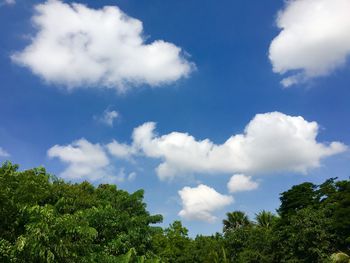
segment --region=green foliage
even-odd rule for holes
[[[124,263],[159,263],[161,262],[160,259],[156,258],[147,258],[146,256],[142,255],[143,256],[138,256],[136,250],[133,248],[132,248],[124,255],[122,255],[116,258],[113,262]]]
[[[117,257],[133,251],[139,255],[152,253],[152,237],[154,230],[150,224],[160,222],[163,218],[159,215],[151,216],[147,210],[143,198],[143,190],[138,191],[132,194],[117,189],[116,185],[101,185],[96,188],[88,182],[77,184],[66,183],[46,173],[45,169],[37,168],[20,172],[17,166],[7,162],[0,169],[0,210],[1,214],[0,229],[0,262],[95,262],[103,258],[108,262],[116,262]]]
[[[8,241],[4,239],[0,238],[0,262],[9,262],[13,261],[14,257],[13,258],[13,253],[14,249],[11,243]]]
[[[244,212],[240,211],[236,211],[225,214],[227,215],[227,219],[224,219],[223,222],[224,228],[223,226],[223,231],[224,233],[229,232],[236,229],[244,227],[249,226],[251,223],[248,218],[248,217]]]
[[[223,222],[231,221],[231,225],[235,227],[227,228],[224,237],[224,241],[230,262],[260,262],[262,263],[273,262],[273,245],[272,247],[273,233],[272,229],[279,218],[269,212],[263,211],[256,215],[256,219],[257,223],[251,222],[245,214],[239,211],[235,211],[227,214],[228,219]],[[233,223],[237,221],[241,223]]]
[[[278,217],[270,212],[264,210],[260,212],[256,215],[255,221],[256,220],[258,226],[263,228],[267,228],[269,229],[273,227],[274,226],[278,219]]]
[[[332,220],[332,224],[333,232],[337,238],[336,243],[339,250],[348,250],[349,252],[350,246],[350,180],[344,181],[334,182],[333,179],[330,183],[332,188],[332,192],[324,196],[324,198],[322,201],[322,205],[328,211],[328,215]],[[322,184],[320,189],[322,191]]]
[[[330,178],[320,185],[315,185],[310,183],[306,183],[294,186],[289,190],[281,194],[281,205],[279,210],[282,220],[287,225],[292,217],[300,210],[307,209],[311,212],[322,210],[323,216],[328,219],[327,228],[327,234],[332,237],[332,245],[342,251],[349,251],[350,247],[350,180],[339,181],[335,182],[336,178]]]
[[[347,255],[347,254],[340,252],[336,253],[335,253],[331,255],[331,262],[334,263],[350,263],[350,256]]]
[[[318,195],[316,191],[316,185],[309,183],[304,183],[299,185],[294,186],[288,191],[282,193],[280,198],[281,202],[281,205],[278,211],[282,218],[286,218],[294,214],[299,210],[311,206],[315,206],[318,201]]]
[[[291,261],[300,262],[325,262],[333,250],[332,245],[334,238],[329,231],[331,224],[331,220],[325,215],[325,211],[321,209],[316,210],[309,207],[300,210],[290,217],[288,223],[282,222],[276,230],[275,235],[279,250],[280,255],[279,256],[281,262],[287,262]]]
[[[217,262],[229,262],[227,258],[227,252],[224,247],[224,241],[223,236],[217,233],[216,235],[210,236],[205,236],[199,235],[193,240],[190,251],[192,257],[190,262],[202,262],[206,263]]]
[[[188,262],[187,257],[190,251],[189,250],[191,240],[188,236],[188,230],[184,227],[182,225],[180,221],[176,221],[163,231],[161,230],[153,236],[153,245],[156,250],[156,252],[164,262]]]
[[[162,221],[162,215],[150,215],[143,200],[144,194],[142,189],[131,194],[119,189],[115,185],[103,184],[96,187],[87,182],[77,184],[67,183],[49,174],[41,167],[19,172],[17,165],[6,162],[0,168],[0,262],[61,262],[144,263],[233,263],[316,262],[349,262],[350,244],[350,180],[338,181],[334,177],[319,185],[305,183],[295,186],[280,195],[281,204],[277,215],[264,211],[259,212],[252,222],[243,211],[234,211],[227,213],[227,218],[223,220],[223,232],[210,236],[199,235],[193,239],[188,236],[188,230],[177,220],[164,229],[151,225]]]

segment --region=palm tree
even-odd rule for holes
[[[251,225],[251,222],[250,222],[248,217],[244,212],[240,211],[233,211],[235,212],[230,212],[225,215],[227,215],[227,219],[224,219],[223,222],[224,227],[223,228],[223,232],[226,232],[230,230],[234,230],[239,228],[244,227]]]
[[[256,214],[256,218],[257,224],[258,226],[266,228],[270,228],[276,220],[277,218],[277,216],[276,216],[270,212],[264,210]]]

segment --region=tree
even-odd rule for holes
[[[240,211],[233,211],[235,212],[230,212],[226,214],[228,219],[224,219],[223,222],[224,241],[225,247],[228,253],[228,257],[231,261],[235,262],[237,260],[237,256],[244,248],[248,239],[252,224],[249,220],[248,216],[244,212]]]
[[[327,217],[324,209],[313,209],[311,206],[303,209],[298,210],[295,214],[291,215],[288,221],[281,221],[275,229],[275,242],[276,252],[279,254],[278,259],[279,262],[303,262],[307,263],[326,262],[331,254],[335,249],[333,246],[334,236],[330,234],[331,219]]]
[[[210,236],[198,235],[194,240],[188,236],[188,231],[180,221],[174,221],[166,230],[152,225],[162,221],[162,215],[150,215],[143,200],[145,191],[141,190],[131,193],[121,190],[115,185],[103,184],[96,187],[88,182],[76,183],[67,183],[49,174],[41,167],[19,172],[18,166],[6,161],[0,168],[0,262],[101,262],[112,263],[116,262],[139,263],[225,263],[229,262],[248,263],[292,262],[347,262],[350,251],[350,180],[337,181],[333,177],[319,185],[305,183],[294,186],[281,194],[281,205],[278,210],[280,217],[264,210],[256,214],[255,222],[251,222],[245,212],[237,211],[227,213],[227,217],[223,222],[223,233]]]
[[[322,205],[328,212],[328,216],[332,219],[332,230],[333,234],[337,237],[337,246],[339,250],[350,252],[350,181],[348,180],[334,182],[333,180],[328,188],[332,187],[332,191],[327,194],[324,198]],[[319,189],[322,190],[322,184]]]
[[[318,195],[315,190],[317,186],[311,183],[307,182],[299,185],[294,186],[286,192],[281,193],[280,197],[281,203],[280,207],[278,211],[282,219],[287,218],[295,213],[299,210],[305,208],[309,206],[313,206],[319,202]]]
[[[256,214],[256,219],[255,217],[258,226],[265,228],[270,228],[275,224],[277,220],[277,216],[276,216],[270,212],[264,210]]]
[[[191,262],[215,263],[224,263],[228,262],[226,255],[227,253],[224,247],[224,240],[221,234],[217,233],[217,234],[210,236],[197,235],[195,239],[191,242],[192,244],[190,249],[190,253],[191,253],[193,257]]]
[[[0,227],[0,262],[7,262],[11,261],[20,262],[96,262],[102,258],[109,259],[105,262],[116,262],[118,256],[128,253],[133,248],[138,255],[152,255],[152,238],[155,229],[151,224],[161,222],[162,216],[158,215],[150,215],[143,200],[143,189],[131,194],[125,191],[120,190],[114,185],[101,185],[97,188],[87,182],[76,184],[67,183],[49,174],[41,167],[19,172],[18,166],[7,162],[0,167],[0,210],[1,214]]]
[[[190,247],[191,240],[188,236],[188,230],[184,227],[182,225],[180,221],[174,221],[169,227],[164,230],[159,230],[153,237],[153,245],[156,250],[156,254],[159,255],[162,261],[171,263],[180,262],[192,262],[187,259],[191,256]]]
[[[227,218],[228,219],[224,219],[223,222],[224,227],[223,228],[223,232],[225,233],[231,230],[235,230],[239,228],[248,226],[252,223],[249,220],[248,216],[243,212],[241,211],[233,211],[235,212],[230,212],[226,214]]]

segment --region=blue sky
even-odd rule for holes
[[[10,160],[21,165],[22,169],[43,165],[50,172],[73,181],[88,180],[95,184],[107,181],[129,191],[145,188],[145,199],[151,212],[164,214],[164,226],[180,218],[193,236],[198,233],[210,234],[221,230],[225,212],[240,209],[252,216],[262,209],[273,211],[279,206],[279,193],[296,184],[306,181],[319,183],[330,177],[349,178],[349,154],[346,146],[350,145],[349,102],[350,91],[349,87],[350,21],[347,14],[350,4],[348,0],[296,0],[287,4],[283,1],[200,1],[129,0],[111,1],[77,1],[79,7],[70,5],[71,1],[3,1],[0,7],[0,161]],[[227,186],[231,177],[238,174],[244,175],[232,181],[231,193]],[[138,127],[140,134],[133,137],[133,130]],[[156,170],[161,163],[165,167],[162,171]],[[150,122],[156,123],[152,133]],[[113,111],[110,120],[104,118]],[[104,6],[113,6],[107,12]],[[33,25],[33,16],[39,24]],[[231,143],[224,143],[231,137]]]

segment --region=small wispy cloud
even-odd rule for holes
[[[0,6],[8,5],[12,5],[16,4],[16,0],[4,0],[0,2]]]
[[[102,114],[98,116],[96,114],[93,118],[97,121],[108,126],[113,127],[114,121],[120,117],[120,113],[114,110],[106,109]]]
[[[1,147],[0,148],[0,157],[8,157],[11,155]]]
[[[115,179],[116,181],[121,183],[124,182],[128,181],[129,182],[134,181],[137,175],[135,172],[130,172],[128,175],[125,171],[125,168],[120,168],[118,173],[116,174]]]
[[[127,179],[129,180],[127,181],[134,181],[137,175],[136,172],[132,172],[130,173],[129,174]]]

